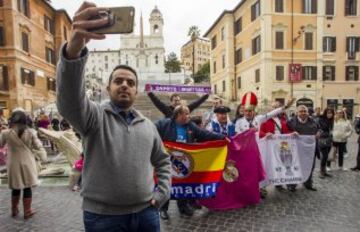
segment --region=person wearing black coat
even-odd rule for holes
[[[171,104],[167,105],[163,102],[152,92],[147,93],[150,99],[158,110],[162,112],[164,114],[165,118],[172,118],[175,107],[181,104],[181,99],[179,94],[175,93],[170,96],[170,100]],[[210,94],[206,94],[201,97],[188,105],[189,111],[191,112],[194,110],[207,100]]]
[[[334,121],[334,117],[335,113],[333,109],[329,108],[326,108],[323,113],[319,118],[318,124],[319,128],[320,135],[319,138],[318,143],[321,156],[320,174],[320,178],[331,177],[331,175],[327,173],[326,169],[326,165],[331,148],[332,144],[332,132]]]
[[[287,123],[288,127],[293,131],[297,132],[300,135],[312,135],[316,137],[320,136],[319,135],[318,125],[310,116],[310,112],[309,114],[308,109],[305,105],[301,105],[297,107],[297,116],[294,117],[290,119]],[[316,154],[317,146],[315,146],[313,161],[312,169],[309,177],[304,183],[304,187],[309,190],[313,191],[317,191],[317,189],[313,187],[313,182],[312,178],[314,169],[315,168]]]
[[[356,166],[350,169],[353,171],[360,171],[360,114],[356,116],[355,123],[354,128],[355,126],[355,132],[359,135],[358,138],[357,143],[358,141],[358,152]]]
[[[213,140],[221,140],[226,139],[224,135],[211,132],[201,128],[192,122],[190,122],[190,111],[188,107],[183,105],[180,105],[175,108],[173,117],[160,120],[157,122],[155,124],[162,140],[162,141],[187,143],[202,142]],[[189,206],[190,201],[186,199],[178,200],[177,199],[177,203],[180,213],[187,216],[193,216],[193,209]],[[160,214],[161,218],[166,220],[169,219],[168,210],[169,204],[169,200],[160,210]]]

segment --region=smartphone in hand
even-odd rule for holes
[[[114,8],[109,8],[109,10],[100,12],[100,14],[96,16],[91,18],[91,20],[99,19],[102,18],[106,17],[109,19],[109,23],[106,25],[96,28],[89,30],[92,32],[100,34],[122,34],[131,33],[133,32],[134,24],[135,8],[133,7],[112,7]]]

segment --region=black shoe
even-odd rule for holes
[[[353,171],[359,172],[360,170],[360,168],[359,167],[355,167],[350,169]]]
[[[327,177],[331,178],[333,176],[327,173],[325,173],[324,176]]]
[[[288,191],[292,192],[296,192],[296,186],[289,186],[287,187]]]
[[[286,191],[284,187],[280,185],[279,186],[275,186],[276,190],[280,192],[285,192]]]
[[[317,191],[317,189],[312,186],[308,186],[304,185],[304,187],[308,190],[313,191]]]
[[[196,202],[194,202],[190,205],[193,209],[198,210],[202,209],[202,206]]]
[[[163,210],[160,210],[160,215],[161,219],[165,220],[169,220],[169,216],[167,211]]]
[[[187,206],[188,207],[186,207],[179,209],[180,213],[180,214],[191,217],[194,213],[194,212],[191,208]]]

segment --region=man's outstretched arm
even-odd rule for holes
[[[204,95],[198,99],[189,104],[188,107],[190,111],[191,112],[197,108],[202,104],[209,98],[209,94],[206,94]]]
[[[173,112],[172,111],[168,105],[167,105],[163,102],[152,92],[149,92],[147,93],[150,99],[158,110],[162,112],[165,116],[166,117],[171,117]]]
[[[89,129],[93,127],[96,120],[96,108],[95,103],[91,102],[85,95],[84,76],[84,70],[88,54],[88,51],[85,45],[92,39],[104,39],[105,36],[88,31],[89,29],[98,27],[107,24],[108,18],[102,19],[90,20],[90,18],[107,9],[105,8],[101,8],[92,3],[84,2],[76,13],[73,19],[71,35],[69,42],[62,47],[60,51],[60,60],[57,69],[57,106],[61,115],[71,123],[77,131],[79,131],[82,135],[86,134]]]

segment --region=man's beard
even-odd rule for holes
[[[133,105],[133,101],[129,100],[112,100],[113,104],[114,104],[119,107],[122,108],[128,109],[129,108]]]

